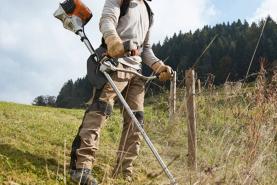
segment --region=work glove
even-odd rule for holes
[[[121,39],[120,40],[119,36],[115,35],[110,35],[112,36],[108,36],[105,40],[106,45],[107,43],[107,52],[108,56],[112,57],[113,58],[118,58],[123,57],[125,52],[123,43]]]
[[[163,62],[159,61],[155,63],[151,66],[151,67],[153,71],[154,71],[156,75],[158,75],[159,80],[162,81],[170,80],[172,75],[172,68],[169,66],[164,64]]]

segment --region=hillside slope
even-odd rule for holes
[[[84,110],[71,110],[40,107],[1,102],[0,105],[0,159],[0,184],[9,184],[13,183],[26,184],[63,184],[64,151],[66,152],[67,171],[69,162],[70,146],[73,139],[81,122]],[[112,170],[115,160],[116,151],[121,131],[121,116],[117,109],[113,116],[109,120],[104,129],[101,136],[101,150],[97,156],[97,161],[94,170],[99,181],[106,181],[112,184],[126,184],[122,179],[113,180],[108,178],[108,173]],[[137,168],[138,174],[136,178],[138,184],[142,184],[139,182],[145,182],[147,178],[147,166],[141,164],[146,162],[154,168],[150,170],[156,170],[157,165],[153,157],[147,157],[144,161],[138,160]],[[145,146],[142,151],[142,156],[148,156],[151,154]],[[66,143],[66,150],[63,148]]]
[[[197,96],[197,103],[198,109],[197,113],[198,155],[198,169],[196,174],[189,172],[186,165],[187,155],[186,111],[182,103],[183,91],[179,91],[178,110],[174,120],[168,121],[166,94],[162,96],[149,98],[146,107],[146,130],[164,159],[168,163],[175,159],[170,168],[180,184],[277,184],[277,154],[276,121],[274,124],[274,116],[276,109],[271,102],[258,105],[253,100],[253,94],[244,93],[227,96],[221,90],[215,92],[207,92]],[[83,110],[72,110],[38,107],[1,102],[0,110],[0,184],[63,184],[64,151],[67,165],[69,161],[70,145],[83,116]],[[115,161],[115,156],[121,130],[121,119],[120,112],[116,109],[114,115],[109,119],[102,132],[100,150],[97,154],[97,160],[94,168],[94,172],[98,180],[104,184],[124,185],[128,183],[121,179],[110,179],[110,173]],[[153,174],[161,172],[161,170],[148,148],[144,143],[140,156],[136,162],[136,174],[132,185],[169,184],[167,179],[163,173],[156,178],[152,178]],[[69,184],[67,176],[67,184]]]

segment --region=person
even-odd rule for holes
[[[100,48],[104,48],[105,52],[110,57],[118,59],[118,66],[124,68],[141,72],[141,64],[142,62],[152,68],[161,81],[165,81],[171,78],[172,69],[155,56],[152,50],[150,40],[150,34],[153,21],[153,14],[148,4],[145,0],[106,0],[99,25],[101,33],[103,34],[103,42]],[[102,89],[94,99],[92,104],[87,109],[77,135],[72,143],[71,160],[70,169],[71,167],[71,178],[74,182],[86,185],[96,185],[97,183],[95,179],[91,174],[92,165],[95,160],[95,154],[98,149],[101,127],[107,118],[111,115],[114,102],[116,98],[116,94],[109,83],[106,83]],[[142,137],[126,111],[122,110],[123,118],[123,128],[117,155],[117,161],[113,172],[113,176],[121,175],[128,181],[132,181],[133,167],[133,163],[139,153],[141,139]],[[143,124],[144,115],[143,113],[144,107],[145,81],[133,74],[122,72],[114,72],[111,76],[118,89],[125,94],[125,99],[140,123]],[[124,47],[125,43],[130,43],[130,40],[134,48],[127,51]]]

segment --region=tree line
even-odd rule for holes
[[[246,21],[237,20],[238,21],[231,23],[216,24],[214,27],[206,26],[201,30],[199,29],[194,32],[174,34],[172,38],[166,38],[162,44],[160,43],[154,44],[153,49],[157,56],[164,59],[168,57],[167,63],[172,66],[174,70],[178,71],[179,78],[183,79],[183,71],[193,66],[197,59],[212,39],[217,35],[218,37],[200,61],[196,67],[196,70],[200,78],[205,78],[210,73],[215,74],[215,83],[218,84],[224,83],[228,75],[231,81],[237,81],[243,79],[245,76],[262,28],[264,21],[258,23],[252,23],[251,25]],[[255,57],[250,73],[258,72],[259,66],[259,62],[260,57],[266,57],[270,63],[277,59],[277,27],[276,22],[270,18],[269,19]]]
[[[216,39],[214,42],[197,64],[195,68],[201,81],[205,81],[209,73],[215,76],[215,84],[221,84],[225,82],[227,77],[231,81],[237,81],[245,78],[246,73],[264,23],[264,19],[258,23],[254,23],[250,24],[246,21],[238,20],[232,23],[224,23],[213,26],[206,26],[193,32],[182,33],[184,32],[175,33],[172,37],[166,37],[164,41],[153,45],[153,50],[158,57],[162,59],[176,71],[178,76],[177,85],[181,86],[184,78],[184,70],[191,68],[195,63],[204,50],[210,42],[216,35]],[[55,106],[67,108],[77,108],[82,107],[92,94],[92,88],[89,83],[87,77],[83,77],[74,82],[70,80],[65,83],[56,99]],[[273,19],[269,18],[251,68],[250,74],[257,72],[259,69],[259,57],[265,57],[269,62],[269,67],[272,62],[277,59],[277,24]],[[156,85],[150,84],[148,92],[160,93],[160,88],[168,88],[168,83],[163,84],[157,81]],[[143,66],[143,72],[146,76],[152,73],[150,68]],[[250,78],[249,81],[254,80]]]

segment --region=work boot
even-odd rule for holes
[[[78,170],[73,170],[70,172],[71,180],[76,183],[82,185],[98,185],[97,181],[96,180],[91,174],[91,170],[87,169],[76,169]]]

